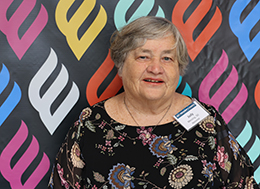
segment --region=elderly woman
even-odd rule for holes
[[[249,159],[230,132],[219,113],[211,106],[199,102],[176,92],[179,76],[184,74],[188,61],[188,56],[185,44],[179,32],[171,22],[163,18],[149,17],[140,18],[123,27],[120,31],[116,31],[112,37],[111,56],[122,79],[124,92],[118,95],[83,110],[79,119],[70,130],[58,153],[49,184],[49,188],[71,188],[75,189],[82,188],[102,189],[107,188],[123,189],[138,188],[155,188],[159,189],[172,188],[178,189],[187,188],[258,188],[253,177],[253,167]]]

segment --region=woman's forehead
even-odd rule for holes
[[[153,39],[148,39],[141,45],[137,47],[134,51],[139,52],[150,53],[155,50],[158,50],[162,52],[167,54],[170,53],[174,53],[176,49],[176,42],[174,37],[172,36],[167,36],[165,37]]]

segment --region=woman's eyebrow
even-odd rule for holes
[[[137,50],[138,52],[151,53],[152,53],[152,51],[148,49],[139,48],[141,49]]]
[[[141,53],[139,52],[144,53],[148,53],[153,54],[152,50],[141,48],[140,48],[135,52],[137,53]],[[175,54],[175,48],[173,48],[171,49],[163,50],[161,54]]]
[[[165,50],[161,53],[168,54],[174,54],[175,52],[175,48],[171,48],[173,49]]]

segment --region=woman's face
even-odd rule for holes
[[[124,63],[121,74],[122,79],[125,92],[132,97],[144,100],[161,100],[165,99],[170,98],[174,95],[178,82],[179,78],[179,67],[178,63],[176,59],[176,49],[174,48],[175,42],[173,35],[170,35],[165,37],[156,39],[147,40],[144,45],[133,50],[129,52]]]

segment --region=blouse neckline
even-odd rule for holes
[[[124,125],[131,128],[131,127],[134,128],[146,128],[153,127],[153,128],[157,127],[161,127],[168,126],[170,124],[174,125],[179,123],[175,120],[162,124],[156,125],[152,125],[140,126],[134,125],[124,124],[112,118],[107,112],[104,105],[106,100],[102,101],[97,104],[102,107],[100,108],[104,109],[103,110],[105,114],[105,116],[106,116],[115,123],[119,124],[120,125]]]

